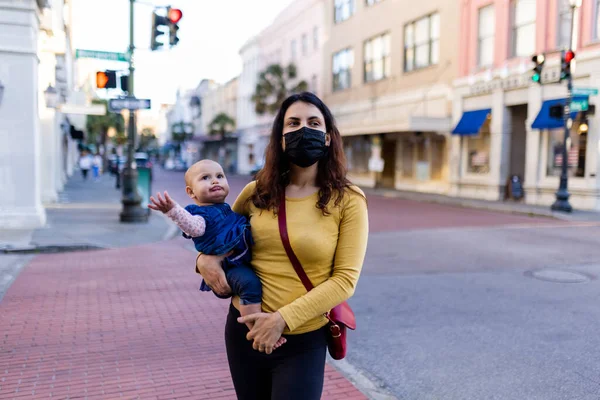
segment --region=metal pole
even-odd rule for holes
[[[562,162],[559,188],[555,195],[556,195],[556,201],[552,204],[551,209],[555,211],[572,212],[572,207],[569,202],[570,193],[568,191],[568,151],[567,146],[570,135],[570,131],[572,124],[571,115],[572,91],[572,76],[570,70],[567,79],[567,94],[563,116],[564,124],[564,133],[562,153]],[[574,4],[571,8],[571,27],[570,44],[569,49],[573,49],[575,47],[574,38],[575,13],[576,7]]]
[[[120,222],[146,222],[148,218],[148,210],[144,210],[141,206],[141,198],[137,190],[138,171],[135,165],[134,156],[136,133],[136,119],[134,110],[129,110],[128,136],[127,159],[127,163],[124,169],[123,174],[122,210],[120,216]],[[130,0],[130,30],[129,63],[128,97],[134,98],[134,32],[134,6],[135,0]]]

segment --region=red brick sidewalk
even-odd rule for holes
[[[0,304],[0,399],[54,398],[61,399],[87,398],[94,399],[140,398],[145,399],[236,399],[227,365],[223,337],[223,329],[228,303],[208,294],[198,293],[199,277],[193,273],[194,254],[182,248],[180,240],[151,245],[100,251],[38,256],[21,273]],[[366,399],[363,395],[335,370],[327,366],[324,399]]]

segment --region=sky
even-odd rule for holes
[[[136,49],[135,54],[135,95],[139,98],[152,98],[153,107],[161,103],[173,103],[178,89],[192,89],[203,79],[213,79],[222,84],[241,73],[242,64],[238,51],[244,43],[270,24],[275,18],[293,0],[136,0],[134,27]],[[129,0],[75,0],[73,4],[73,48],[79,49],[126,52],[129,44]],[[155,52],[149,50],[151,34],[151,18],[154,7],[168,5],[181,9],[183,14],[178,35],[180,42],[172,50],[166,46]],[[108,69],[126,70],[128,64],[98,60],[93,62],[99,70]],[[168,34],[161,37],[168,40]]]

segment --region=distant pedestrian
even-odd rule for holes
[[[99,153],[95,153],[97,154],[93,157],[93,163],[92,168],[94,180],[98,181],[101,174],[103,161],[101,156]]]
[[[258,173],[257,179],[246,186],[233,205],[233,210],[249,219],[254,240],[251,265],[262,282],[262,312],[240,318],[239,297],[233,296],[225,328],[225,341],[230,370],[238,399],[317,400],[321,398],[327,347],[339,357],[341,352],[333,350],[335,345],[340,345],[340,335],[335,334],[335,326],[354,326],[354,315],[345,307],[346,324],[332,325],[325,316],[328,311],[344,302],[354,293],[363,263],[367,245],[368,229],[367,206],[364,194],[346,178],[346,166],[341,137],[331,113],[324,103],[311,92],[291,96],[284,101],[274,121],[269,144],[265,153],[265,165]],[[221,296],[231,292],[220,263],[225,257],[202,254],[197,257],[196,266],[207,284]],[[273,352],[274,345],[282,335],[288,342]],[[254,325],[248,330],[247,323]]]
[[[83,180],[87,180],[88,173],[93,164],[93,159],[90,154],[86,151],[84,150],[81,154],[79,161],[79,166],[82,172]]]

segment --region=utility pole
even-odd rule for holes
[[[123,174],[122,210],[120,214],[120,222],[147,222],[148,218],[148,210],[141,208],[141,197],[137,190],[138,171],[135,165],[134,155],[136,135],[136,117],[135,110],[129,109],[128,135],[127,162]],[[134,6],[135,0],[130,0],[130,32],[129,61],[128,98],[135,98],[134,93],[134,26]]]
[[[569,66],[569,72],[566,77],[567,81],[567,96],[565,100],[565,105],[563,114],[564,126],[564,134],[562,152],[562,160],[560,181],[559,188],[555,195],[556,199],[550,208],[555,211],[572,212],[572,207],[569,201],[570,194],[568,191],[568,165],[569,163],[567,146],[572,124],[571,114],[572,92],[572,75]],[[575,30],[575,18],[576,10],[581,4],[581,0],[570,0],[571,12],[571,27],[569,48],[567,52],[563,51],[561,60],[566,57],[566,53],[572,52],[576,46],[574,34]],[[568,61],[570,65],[571,60]]]

